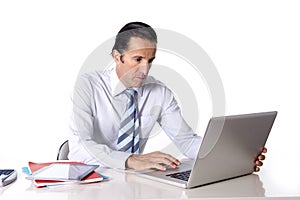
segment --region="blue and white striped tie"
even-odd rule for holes
[[[121,151],[137,154],[139,153],[139,140],[140,124],[138,116],[136,103],[135,100],[135,95],[137,92],[133,89],[128,89],[124,91],[130,96],[130,101],[123,117],[122,118],[120,125],[118,139],[117,145],[117,149]]]

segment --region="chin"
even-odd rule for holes
[[[137,85],[136,85],[131,86],[135,88],[139,88],[143,85],[141,84],[139,84]]]
[[[142,86],[145,79],[134,79],[136,80],[132,81],[132,87],[138,88]]]
[[[136,83],[131,86],[137,88],[138,88],[142,86],[143,82],[139,83]]]

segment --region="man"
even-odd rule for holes
[[[73,98],[73,107],[70,128],[69,148],[70,147],[69,159],[91,164],[99,164],[102,166],[125,169],[129,168],[139,170],[154,168],[161,170],[166,170],[166,166],[170,166],[174,168],[180,165],[180,161],[168,154],[158,151],[146,154],[141,154],[146,144],[147,140],[154,125],[157,122],[182,153],[190,158],[195,158],[201,143],[202,138],[196,135],[181,116],[181,112],[172,92],[161,82],[148,75],[152,63],[155,58],[157,41],[157,37],[155,31],[147,24],[140,22],[133,22],[125,25],[119,32],[116,37],[115,44],[112,50],[112,55],[116,65],[102,71],[96,71],[91,73],[87,73],[79,77],[76,83]],[[259,171],[259,166],[262,166],[263,155],[261,154],[255,164],[255,171]],[[261,152],[266,153],[265,148]]]

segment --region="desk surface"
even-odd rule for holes
[[[16,168],[18,172],[18,177],[17,181],[10,185],[2,188],[0,188],[0,199],[32,199],[30,200],[39,199],[70,199],[74,200],[81,199],[182,199],[200,199],[204,198],[217,199],[221,198],[224,199],[244,199],[271,199],[280,197],[281,200],[284,197],[288,199],[300,199],[300,188],[292,190],[283,188],[279,191],[276,187],[272,187],[272,181],[269,180],[265,182],[264,181],[269,175],[262,172],[258,174],[254,174],[217,183],[192,189],[184,189],[140,177],[133,173],[103,168],[98,169],[98,171],[110,177],[110,180],[98,183],[82,185],[76,185],[54,186],[47,188],[36,188],[33,186],[31,181],[25,179],[26,175],[21,172],[21,168]],[[292,187],[296,185],[291,185]]]

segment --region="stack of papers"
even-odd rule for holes
[[[61,178],[53,178],[54,180],[51,179],[51,177],[47,177],[40,179],[34,176],[36,173],[42,171],[47,168],[47,169],[51,166],[55,165],[57,167],[63,168],[63,166],[68,165],[66,164],[77,166],[81,166],[85,164],[78,162],[54,162],[42,163],[28,162],[28,167],[24,167],[23,170],[25,172],[29,175],[27,178],[33,181],[33,184],[37,187],[44,187],[57,185],[74,184],[83,184],[99,182],[109,178],[94,171],[93,171],[83,178],[84,179],[78,180],[68,180]]]

